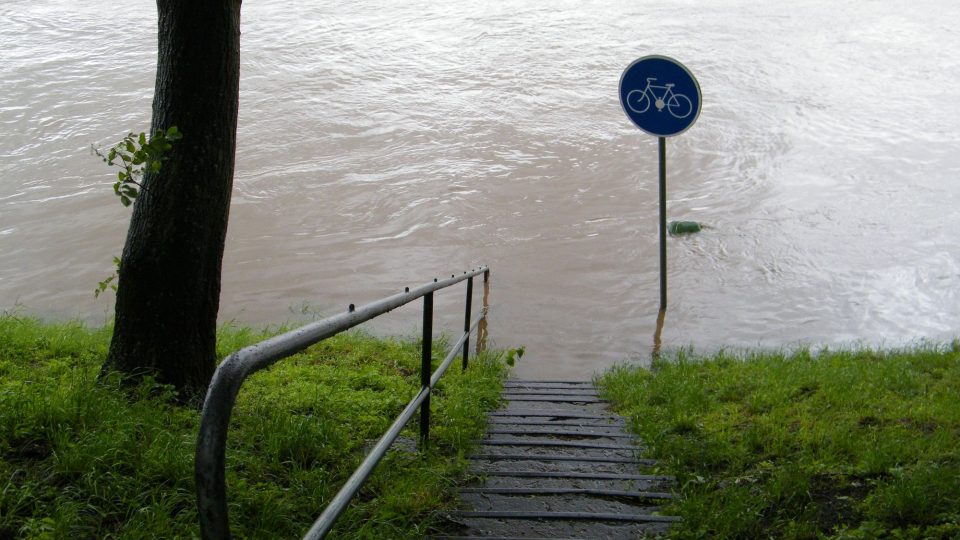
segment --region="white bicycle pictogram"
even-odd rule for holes
[[[692,113],[693,109],[691,100],[686,96],[672,91],[675,84],[669,83],[662,85],[653,85],[652,82],[657,81],[657,78],[647,78],[647,86],[642,90],[633,90],[628,93],[626,101],[629,108],[635,113],[644,114],[650,107],[651,101],[655,106],[658,112],[662,112],[665,107],[672,116],[678,119],[684,119]],[[654,90],[662,91],[659,96]]]

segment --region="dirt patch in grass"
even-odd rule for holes
[[[51,456],[52,452],[52,447],[49,441],[43,440],[32,439],[13,444],[11,449],[6,452],[3,457],[5,460],[13,464],[22,464],[44,460]]]
[[[862,519],[862,515],[858,510],[858,505],[871,493],[871,488],[868,482],[859,478],[848,478],[840,479],[827,475],[818,475],[811,478],[810,495],[817,508],[816,519],[819,530],[832,530],[839,525],[857,526]]]

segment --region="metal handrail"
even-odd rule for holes
[[[463,370],[468,364],[469,334],[485,319],[487,311],[486,302],[489,268],[481,267],[460,275],[435,282],[356,308],[351,304],[347,312],[313,323],[234,352],[221,363],[214,374],[205,399],[196,449],[195,472],[198,510],[201,533],[204,539],[230,539],[230,534],[226,496],[225,468],[226,438],[230,418],[240,387],[250,375],[310,346],[422,297],[424,298],[421,376],[421,389],[411,401],[311,528],[305,538],[323,538],[361,485],[366,479],[418,407],[421,411],[420,434],[424,444],[429,436],[429,403],[430,391],[449,366],[462,346]],[[465,331],[435,373],[431,377],[433,293],[467,279],[467,305]],[[481,273],[484,277],[484,306],[475,322],[470,325],[470,307],[473,278]]]

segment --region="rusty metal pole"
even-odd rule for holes
[[[486,346],[488,331],[488,318],[484,316],[481,320],[477,330],[478,334],[477,339],[476,352],[478,355],[485,350]],[[484,277],[483,286],[482,311],[485,316],[489,313],[490,272],[488,268],[483,274]]]

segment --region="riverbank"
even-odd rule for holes
[[[77,323],[48,324],[29,318],[5,315],[0,321],[0,538],[188,538],[198,536],[192,461],[199,419],[198,410],[172,405],[170,389],[147,382],[131,390],[121,388],[116,377],[96,381],[110,338],[109,329],[89,329]],[[239,538],[302,536],[363,457],[365,449],[382,434],[419,386],[419,346],[412,342],[349,334],[333,338],[253,376],[238,396],[227,447],[227,481],[233,534]],[[456,504],[456,483],[466,475],[466,455],[472,442],[482,437],[486,411],[496,406],[506,367],[497,355],[481,355],[464,375],[457,369],[448,370],[434,394],[431,446],[425,456],[403,449],[390,452],[339,522],[331,538],[421,538],[430,531],[438,511]],[[245,328],[222,328],[218,335],[219,357],[270,335]],[[408,429],[404,435],[415,441],[416,432]]]
[[[683,354],[654,363],[651,370],[620,366],[599,378],[600,388],[648,444],[651,456],[662,460],[657,472],[677,475],[682,497],[664,511],[681,515],[684,521],[671,531],[674,538],[834,538],[838,539],[911,538],[960,538],[960,387],[960,342],[945,346],[920,346],[910,350],[797,352],[789,355],[756,353],[738,357],[722,353],[707,358]]]

